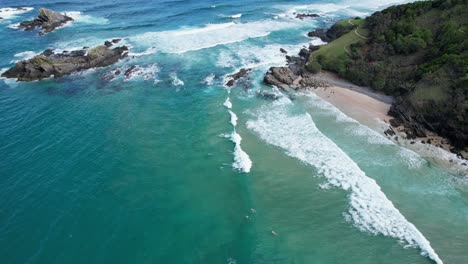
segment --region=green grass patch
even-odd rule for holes
[[[346,50],[350,51],[349,48],[350,45],[361,41],[365,41],[366,40],[356,35],[355,30],[352,30],[339,38],[327,44],[320,47],[320,49],[312,53],[312,57],[316,57],[320,55],[327,57],[337,57],[342,55],[347,54]],[[358,26],[357,31],[361,36],[367,37],[369,33],[367,29],[363,28],[364,20],[362,19],[349,19],[353,24]],[[349,26],[350,24],[347,19],[338,22],[336,23],[342,26]]]
[[[345,47],[349,52],[349,46],[354,43],[356,43],[360,41],[364,41],[365,40],[356,35],[354,31],[351,31],[337,39],[325,45],[321,46],[319,50],[313,52],[312,55],[314,58],[320,55],[327,57],[337,57],[341,55],[346,54]]]

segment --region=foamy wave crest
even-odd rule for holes
[[[403,147],[401,147],[398,153],[398,156],[407,164],[410,169],[417,169],[422,167],[426,162],[423,158],[422,158],[416,153],[410,150]]]
[[[69,16],[73,18],[76,23],[91,24],[95,24],[99,25],[108,24],[109,22],[109,20],[105,18],[90,16],[92,15],[83,14],[82,12],[78,11],[70,11],[66,12],[63,12],[63,14]]]
[[[129,52],[129,54],[127,55],[132,56],[139,57],[153,54],[157,52],[157,51],[156,47],[151,47],[142,52],[137,53],[133,52]]]
[[[268,143],[284,149],[289,156],[294,157],[318,169],[319,173],[328,180],[328,186],[338,187],[350,192],[349,197],[349,209],[346,214],[346,218],[354,223],[359,229],[376,235],[380,234],[396,238],[409,246],[421,248],[421,255],[427,256],[437,263],[443,263],[431,246],[429,242],[417,228],[405,218],[385,195],[376,181],[368,177],[351,158],[346,155],[335,143],[321,133],[315,125],[310,115],[306,113],[295,115],[289,114],[293,105],[289,99],[285,97],[269,105],[264,106],[258,111],[257,119],[248,121],[246,126],[255,132]]]
[[[233,19],[237,19],[242,17],[242,14],[236,14],[228,16]]]
[[[295,24],[285,22],[269,21],[261,21],[246,23],[238,23],[210,24],[200,28],[181,29],[177,30],[146,33],[129,38],[131,42],[136,45],[151,46],[156,46],[161,52],[172,53],[182,53],[214,47],[220,45],[238,42],[251,38],[263,37],[268,35],[273,31],[279,30],[291,27]]]
[[[177,86],[182,86],[186,84],[180,79],[178,77],[176,73],[172,73],[171,72],[170,77],[172,80],[172,85]]]
[[[232,104],[229,97],[225,100],[225,101],[223,105],[229,109],[233,108],[232,107]]]
[[[0,23],[3,20],[7,20],[12,19],[21,14],[24,13],[28,12],[34,9],[35,8],[30,7],[12,8],[8,7],[6,8],[0,8],[0,17],[1,17],[4,19],[0,19]]]
[[[250,171],[252,166],[252,162],[249,156],[241,147],[241,141],[242,139],[240,135],[234,130],[234,131],[231,135],[231,140],[235,143],[234,154],[234,160],[233,167],[238,170],[242,172],[249,173]]]
[[[203,81],[204,84],[209,85],[213,85],[214,83],[215,77],[217,77],[213,74],[209,74],[211,75],[206,76]]]
[[[350,16],[366,16],[370,14],[375,11],[382,9],[393,4],[399,4],[407,2],[411,2],[411,0],[345,0],[335,3],[319,4],[299,5],[295,6],[287,5],[281,5],[276,8],[282,9],[287,12],[278,16],[283,17],[294,17],[294,13],[306,13],[313,12],[321,14],[323,16],[333,16],[337,14],[341,15]]]
[[[236,127],[237,126],[237,122],[238,118],[236,114],[230,110],[229,109],[230,117],[231,117],[230,121],[233,127]],[[232,108],[232,105],[231,106]]]
[[[295,45],[289,45],[271,44],[263,46],[258,46],[240,43],[229,47],[229,51],[224,51],[219,54],[217,62],[218,66],[242,68],[251,68],[266,67],[276,65],[282,65],[286,62],[285,55],[279,50],[282,48],[294,53],[304,46],[308,46],[308,43],[304,43]]]
[[[127,80],[129,80],[142,79],[146,81],[150,80],[154,80],[155,83],[160,82],[157,78],[160,69],[157,64],[152,64],[148,65],[142,66],[136,64],[136,68],[130,73],[126,79]]]
[[[25,52],[20,52],[15,54],[14,57],[19,59],[17,60],[12,61],[12,63],[16,62],[20,60],[25,60],[33,58],[35,56],[41,54],[33,51],[23,51]]]

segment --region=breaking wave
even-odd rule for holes
[[[157,46],[159,51],[167,53],[182,53],[214,47],[220,45],[233,43],[245,40],[251,38],[263,37],[268,35],[273,31],[284,29],[294,26],[294,23],[281,22],[269,20],[246,23],[237,23],[209,24],[199,28],[187,28],[176,30],[156,32],[149,32],[129,38],[135,45],[152,46]]]
[[[347,220],[352,221],[356,227],[363,231],[369,232],[375,235],[379,234],[396,238],[409,246],[421,248],[421,255],[427,256],[437,263],[443,263],[428,241],[418,229],[404,217],[382,191],[376,181],[366,175],[351,158],[346,155],[337,145],[318,130],[309,114],[290,114],[292,103],[288,98],[285,97],[269,105],[263,107],[258,111],[256,119],[247,121],[247,127],[252,130],[268,143],[284,149],[289,156],[294,157],[318,169],[319,173],[328,180],[326,187],[338,187],[350,192],[349,197],[349,208],[345,215]]]

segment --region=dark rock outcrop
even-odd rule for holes
[[[415,139],[419,137],[426,137],[425,129],[424,125],[425,121],[421,122],[424,118],[417,113],[414,108],[406,103],[401,97],[397,97],[391,107],[388,114],[395,118],[390,120],[390,124],[395,127],[403,126],[403,131],[406,135],[408,139]]]
[[[329,29],[322,29],[324,28],[314,30],[314,31],[308,33],[309,38],[310,37],[317,37],[321,39],[326,42],[330,42],[338,38],[356,28],[354,27],[357,27],[353,25],[343,26],[339,24],[335,24]]]
[[[296,13],[296,18],[303,20],[305,18],[316,18],[320,17],[320,15],[312,13],[298,13],[297,15]]]
[[[247,77],[251,71],[253,69],[247,69],[243,68],[238,71],[238,72],[231,75],[228,75],[227,78],[228,80],[225,85],[229,87],[231,87],[235,85],[239,80]]]
[[[87,49],[77,50],[69,52],[65,51],[57,54],[51,50],[47,50],[31,59],[17,62],[15,66],[11,68],[2,74],[2,77],[11,78],[15,78],[19,81],[31,81],[45,79],[43,78],[55,77],[55,78],[70,74],[74,72],[94,68],[108,66],[127,56],[128,47],[124,46],[117,47],[112,49],[104,45],[100,45],[95,47]]]
[[[452,145],[459,150],[466,148],[468,144],[468,134],[461,130],[456,128],[450,121],[440,122],[444,117],[433,116],[426,112],[420,110],[416,107],[412,105],[411,101],[401,96],[396,98],[393,103],[388,114],[394,118],[390,120],[390,124],[394,127],[402,126],[404,131],[409,139],[414,139],[418,137],[426,137],[426,130],[435,132],[449,139]]]
[[[24,21],[19,24],[19,28],[23,28],[27,31],[31,31],[37,28],[43,29],[38,35],[43,35],[52,31],[70,21],[73,21],[73,18],[70,17],[45,8],[40,8],[38,16],[34,20],[30,21]]]
[[[266,91],[260,91],[256,93],[258,94],[256,95],[260,98],[262,98],[268,100],[275,100],[279,99],[279,98],[278,94],[272,92]]]

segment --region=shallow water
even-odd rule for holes
[[[393,1],[267,1],[44,1],[40,3],[29,0],[20,4],[35,9],[0,20],[0,35],[9,39],[0,43],[0,68],[11,67],[15,61],[32,56],[47,48],[68,49],[99,44],[110,38],[122,37],[134,56],[107,68],[92,70],[62,78],[28,83],[0,80],[0,255],[3,263],[430,263],[439,258],[445,263],[464,263],[468,246],[468,186],[465,179],[423,159],[415,153],[400,147],[350,118],[314,95],[295,95],[292,101],[285,96],[278,102],[266,101],[255,96],[258,89],[269,89],[261,84],[263,74],[271,65],[283,65],[285,61],[281,46],[293,54],[310,41],[305,33],[343,17],[369,14]],[[42,37],[15,29],[10,26],[33,17],[41,6],[68,13],[76,22]],[[253,67],[249,90],[239,86],[228,90],[223,86],[224,76],[241,67]],[[138,73],[128,79],[120,77],[109,83],[98,76],[114,68],[125,69],[132,65],[139,65]],[[320,13],[322,18],[302,21],[291,19],[294,10]],[[0,7],[17,7],[17,1],[3,0]]]

